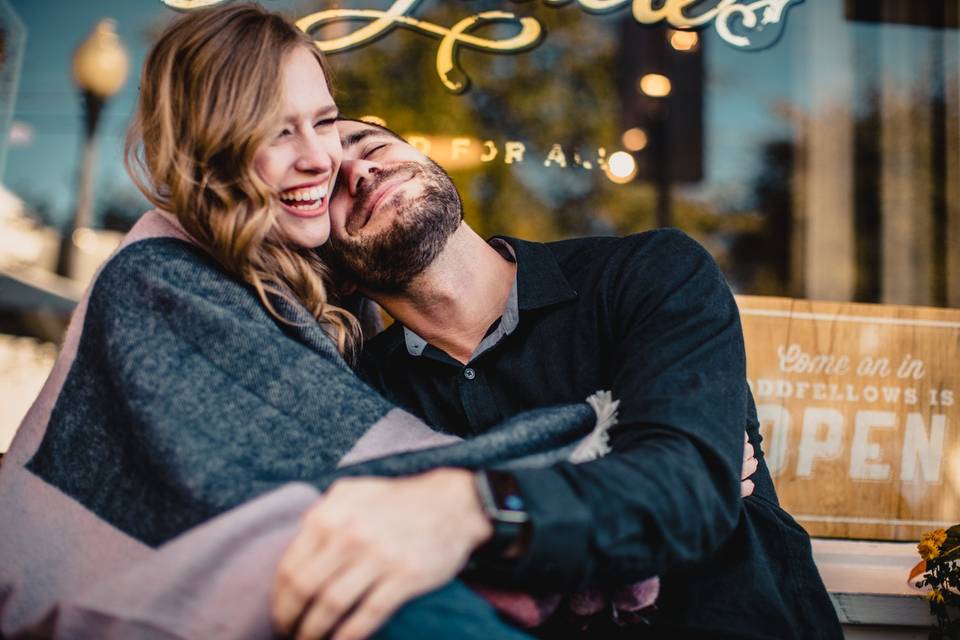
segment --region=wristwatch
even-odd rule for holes
[[[507,472],[492,470],[477,470],[475,474],[475,484],[481,504],[493,527],[493,536],[479,551],[486,558],[505,558],[508,550],[520,550],[514,546],[522,543],[529,521],[523,497],[513,476]]]

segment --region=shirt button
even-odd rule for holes
[[[476,373],[474,369],[468,367],[468,368],[465,369],[463,374],[465,378],[469,380],[473,380],[476,376]]]

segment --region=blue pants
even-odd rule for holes
[[[401,608],[385,626],[374,636],[374,640],[449,640],[455,638],[459,640],[531,640],[532,637],[503,621],[488,603],[456,579],[438,590],[411,601]]]

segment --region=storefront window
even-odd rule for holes
[[[630,233],[658,226],[677,226],[704,242],[724,266],[737,292],[827,299],[948,306],[960,304],[958,178],[960,50],[956,3],[919,3],[896,0],[769,0],[730,15],[716,10],[730,3],[699,1],[678,14],[680,3],[611,1],[453,2],[361,0],[332,4],[301,0],[266,3],[295,17],[332,53],[340,104],[346,114],[377,117],[424,148],[450,170],[463,192],[469,221],[485,234],[504,233],[547,240],[581,234]],[[138,67],[152,31],[175,14],[169,5],[188,7],[210,2],[162,0],[132,8],[93,2],[49,12],[39,2],[12,2],[31,32],[5,183],[46,222],[61,227],[72,214],[80,108],[69,85],[68,55],[97,19],[112,12]],[[96,193],[97,224],[123,227],[143,207],[119,165],[120,140],[136,95],[132,79],[105,112]],[[677,14],[700,24],[697,29],[678,29]]]

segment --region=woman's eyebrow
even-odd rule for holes
[[[330,105],[321,108],[314,112],[311,118],[312,120],[325,119],[330,119],[337,120],[339,117],[339,112],[336,106]],[[294,113],[284,115],[283,120],[286,123],[294,123],[299,119],[299,115]]]

